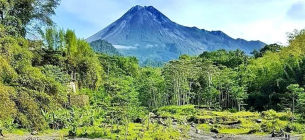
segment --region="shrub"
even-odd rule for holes
[[[285,129],[287,127],[288,123],[287,121],[282,121],[278,119],[274,119],[276,120],[267,120],[263,121],[262,125],[261,126],[262,130],[265,132],[272,132],[274,130],[279,131],[281,129]]]
[[[88,95],[71,95],[70,100],[70,105],[72,106],[79,107],[83,107],[89,105],[89,99]]]

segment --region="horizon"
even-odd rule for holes
[[[200,29],[204,29],[210,31],[221,31],[235,39],[240,38],[250,41],[254,41],[258,40],[268,44],[276,43],[283,44],[287,43],[286,33],[293,32],[295,29],[300,30],[305,28],[305,5],[304,1],[296,0],[288,1],[290,0],[280,1],[280,2],[273,0],[269,2],[261,1],[249,1],[248,3],[238,0],[234,3],[229,3],[223,0],[218,0],[214,2],[203,2],[195,0],[187,2],[169,0],[162,2],[159,0],[155,1],[147,0],[149,1],[129,0],[122,2],[116,0],[112,1],[98,0],[81,1],[77,2],[70,0],[62,1],[56,11],[56,16],[53,16],[53,20],[57,23],[57,27],[68,28],[75,30],[76,34],[81,37],[86,39],[114,22],[125,14],[130,9],[135,6],[153,6],[175,23],[188,27],[196,27]],[[253,8],[253,5],[260,6],[260,9]],[[252,7],[244,8],[251,4]],[[82,7],[84,10],[78,10]]]

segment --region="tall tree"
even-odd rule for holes
[[[0,3],[0,17],[1,15],[0,22],[2,24],[11,27],[11,29],[18,33],[18,35],[25,36],[27,32],[32,34],[34,30],[35,31],[40,30],[42,26],[46,25],[48,26],[53,25],[53,20],[52,22],[51,16],[55,14],[55,9],[59,4],[60,0],[1,0]]]

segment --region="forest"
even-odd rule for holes
[[[39,133],[58,132],[65,136],[114,139],[174,139],[187,138],[191,126],[184,124],[189,123],[195,123],[197,129],[220,133],[249,134],[249,133],[268,134],[274,130],[278,131],[283,130],[296,135],[305,133],[305,30],[297,30],[287,35],[288,45],[269,44],[260,50],[253,51],[252,55],[248,55],[240,50],[231,51],[221,50],[210,52],[204,52],[197,56],[181,55],[179,59],[164,64],[160,67],[140,66],[137,58],[118,55],[109,55],[101,53],[96,53],[84,39],[78,38],[73,30],[57,28],[50,17],[55,14],[54,10],[59,4],[59,0],[0,0],[0,19],[0,133],[4,135],[12,133],[21,134],[34,131]],[[237,128],[230,128],[226,125],[235,122],[239,124]],[[262,119],[260,123],[254,121]]]

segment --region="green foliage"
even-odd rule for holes
[[[186,105],[182,106],[165,106],[161,107],[156,111],[160,113],[159,114],[162,112],[168,112],[172,114],[185,115],[191,115],[195,113],[196,111],[194,107],[194,105]]]
[[[288,124],[288,122],[286,121],[282,121],[278,119],[276,119],[272,120],[264,121],[261,126],[262,130],[262,131],[267,132],[272,132],[273,130],[277,131],[281,131],[280,130],[285,128]]]
[[[0,108],[1,108],[0,113],[0,120],[4,120],[3,121],[14,117],[15,116],[16,116],[17,111],[15,107],[15,102],[12,101],[11,98],[12,97],[16,96],[16,92],[14,88],[6,86],[4,86],[0,81],[0,103],[1,101]]]
[[[59,66],[49,65],[44,65],[42,68],[42,73],[53,79],[57,82],[59,82],[59,83],[64,85],[65,84],[69,82],[70,80],[70,76],[62,70]]]
[[[140,102],[141,100],[141,105],[145,106],[151,109],[164,105],[165,99],[164,101],[164,96],[165,96],[163,92],[164,90],[164,79],[161,75],[161,70],[148,67],[141,69],[141,73],[137,82],[138,83],[137,88],[138,86],[139,98]]]
[[[284,47],[277,44],[269,44],[271,45],[267,45],[259,50],[260,51],[254,50],[252,53],[254,56],[256,58],[264,56],[265,53],[270,52],[278,52]]]
[[[246,134],[251,130],[249,129],[220,129],[219,132],[223,134]]]
[[[95,52],[104,53],[110,55],[121,55],[118,51],[113,45],[108,42],[104,40],[97,40],[92,42],[91,41],[90,45]]]
[[[0,84],[1,82],[4,83],[11,83],[16,79],[17,75],[17,73],[15,71],[6,60],[7,59],[5,59],[0,56],[0,63],[1,61],[0,68]]]
[[[41,26],[46,25],[52,25],[53,23],[51,19],[51,16],[55,14],[55,9],[59,4],[59,0],[22,0],[24,1],[16,0],[1,0],[0,2],[1,6],[0,13],[0,23],[6,26],[11,31],[11,35],[16,36],[20,35],[24,36],[32,30],[37,31],[37,27],[39,30]]]
[[[237,67],[242,64],[247,64],[248,62],[248,57],[243,51],[239,50],[233,51],[229,51],[229,52],[225,50],[216,50],[218,51],[208,52],[203,52],[199,57],[204,59],[211,60],[215,65],[220,66],[225,66],[229,68],[233,68]]]

